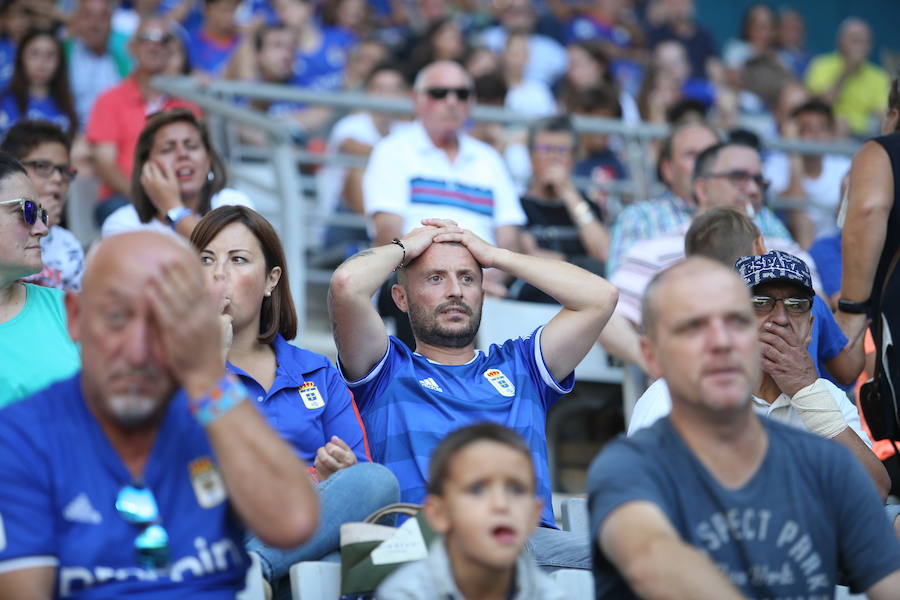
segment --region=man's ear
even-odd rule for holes
[[[408,311],[408,303],[405,288],[398,284],[394,284],[391,289],[391,295],[396,305],[402,312],[407,313]]]
[[[762,235],[760,235],[753,241],[753,250],[755,255],[761,255],[766,254],[767,251],[764,243],[764,239]]]
[[[659,168],[660,176],[662,177],[663,183],[670,186],[672,178],[672,161],[667,159],[660,160]]]
[[[647,370],[648,375],[654,379],[658,379],[662,377],[662,370],[656,358],[655,346],[646,334],[640,336],[640,348]]]
[[[692,182],[691,190],[692,190],[693,199],[697,206],[705,205],[706,191],[706,180],[703,178],[695,178]]]
[[[450,520],[446,510],[446,506],[442,498],[433,494],[428,494],[425,499],[423,505],[423,510],[427,521],[435,532],[441,534],[445,534],[449,532],[451,528]]]
[[[78,295],[71,291],[65,293],[64,299],[67,321],[67,328],[71,339],[75,342],[79,342],[80,330],[80,325],[79,321],[80,311],[80,301]]]

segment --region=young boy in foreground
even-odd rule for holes
[[[378,589],[375,596],[380,600],[424,600],[428,599],[483,600],[531,599],[552,600],[564,598],[561,592],[522,549],[538,524],[543,502],[536,496],[535,475],[529,449],[518,433],[499,425],[486,423],[462,428],[448,435],[435,450],[430,460],[428,491],[424,504],[425,515],[430,526],[443,536],[434,542],[426,559],[405,566],[393,574]]]

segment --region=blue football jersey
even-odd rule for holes
[[[363,379],[347,382],[354,394],[369,436],[372,459],[392,469],[400,484],[402,501],[420,503],[425,495],[430,454],[448,433],[465,426],[486,421],[502,424],[518,432],[530,447],[536,471],[538,492],[544,502],[542,525],[554,527],[551,497],[551,482],[547,455],[546,420],[549,409],[562,395],[571,391],[574,381],[574,372],[562,382],[555,381],[545,363],[540,346],[541,327],[528,337],[510,340],[501,345],[491,345],[486,353],[479,350],[469,363],[462,365],[442,365],[412,351],[392,336],[386,355]]]
[[[232,599],[243,586],[249,561],[243,546],[243,529],[230,511],[226,491],[205,432],[189,412],[186,395],[180,390],[171,401],[145,468],[144,483],[153,493],[160,511],[161,523],[169,535],[169,567],[156,571],[140,567],[134,544],[141,527],[125,522],[115,508],[118,491],[133,480],[82,397],[79,373],[0,411],[0,571],[48,565],[57,568],[56,597],[67,598],[153,598]]]

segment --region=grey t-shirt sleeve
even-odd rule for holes
[[[863,593],[883,578],[900,568],[900,543],[895,535],[873,483],[858,461],[845,448],[839,447],[835,450],[828,482],[836,507],[835,518],[839,536],[838,565],[845,576],[849,587],[855,593]]]

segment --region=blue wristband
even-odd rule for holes
[[[208,427],[215,420],[242,402],[249,396],[245,387],[238,377],[230,373],[226,373],[212,392],[196,400],[190,400],[190,410],[199,423],[204,427]]]

